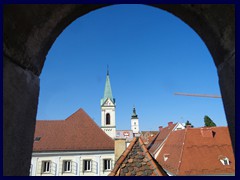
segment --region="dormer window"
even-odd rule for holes
[[[171,154],[164,154],[163,157],[164,161],[167,161],[170,155]]]
[[[219,158],[220,162],[224,165],[230,165],[230,162],[228,158],[224,156],[219,156]]]

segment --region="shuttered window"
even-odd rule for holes
[[[111,170],[111,159],[105,159],[103,160],[104,164],[104,170]]]
[[[84,167],[84,171],[91,171],[91,160],[85,160],[83,161]]]
[[[63,163],[63,167],[64,165],[63,170],[65,172],[71,172],[71,160],[65,160]]]
[[[50,171],[50,163],[52,162],[48,161],[42,161],[42,173],[49,173]]]

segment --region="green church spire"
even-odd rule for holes
[[[103,105],[103,103],[107,100],[105,99],[109,99],[107,98],[111,99],[112,102],[115,103],[115,99],[113,98],[112,93],[110,81],[109,72],[108,67],[107,69],[107,74],[105,86],[104,92],[104,96],[101,100],[101,105]]]

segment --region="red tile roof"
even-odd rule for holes
[[[33,147],[33,151],[66,151],[89,150],[114,150],[114,141],[100,128],[98,126],[88,115],[83,109],[80,109],[74,113],[65,120],[37,121],[36,125],[34,138],[41,137],[40,141],[35,141]]]
[[[110,172],[109,176],[167,176],[167,174],[157,162],[150,154],[145,146],[143,142],[140,137],[135,137],[127,148],[120,157],[115,164],[115,166],[111,173]]]
[[[235,174],[235,161],[230,139],[229,132],[227,127],[213,127],[209,128],[193,128],[175,131],[171,132],[170,136],[167,139],[156,159],[162,166],[164,169],[175,175],[220,175]],[[223,165],[220,161],[220,157],[227,157],[230,161],[230,165]],[[164,157],[166,158],[164,161]]]
[[[155,154],[155,152],[168,136],[172,131],[173,129],[177,124],[176,122],[175,124],[171,124],[168,126],[162,129],[149,144],[147,148],[148,148],[148,149],[151,154]]]

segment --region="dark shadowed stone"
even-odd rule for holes
[[[39,90],[39,77],[35,75],[30,71],[23,69],[15,64],[5,57],[4,60],[3,83],[3,107],[4,113],[3,112],[4,123],[3,133],[4,147],[3,145],[4,166],[3,167],[5,176],[25,176],[29,175],[29,171],[31,162],[31,158],[36,117],[38,100]]]
[[[134,176],[136,175],[136,172],[135,171],[131,171],[131,175]]]
[[[120,173],[120,176],[125,176],[125,174],[122,170]]]
[[[145,169],[150,169],[149,165],[145,165],[145,167],[144,165]]]
[[[134,169],[134,167],[128,167],[129,172],[130,171],[133,171]]]
[[[143,176],[145,176],[149,175],[145,170],[143,173]]]
[[[123,170],[124,174],[125,173],[129,172],[128,168],[126,166]]]
[[[136,167],[141,167],[143,165],[140,163],[136,163]]]
[[[146,172],[148,175],[152,174],[153,170],[148,169],[150,170],[146,170]]]

